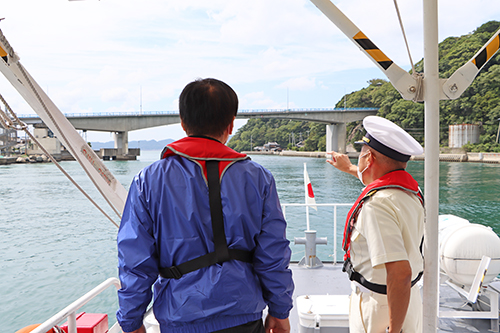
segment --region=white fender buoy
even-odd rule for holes
[[[483,285],[486,285],[494,279],[500,272],[500,237],[489,227],[478,224],[471,223],[467,220],[453,215],[441,215],[439,218],[439,252],[440,268],[442,272],[452,279],[455,283],[470,286],[473,281],[483,255],[487,256],[491,258],[491,262],[488,268],[487,273],[483,281]]]

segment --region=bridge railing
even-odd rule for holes
[[[379,109],[377,108],[293,108],[291,109],[247,109],[239,110],[238,113],[248,114],[251,113],[263,113],[270,112],[268,113],[283,112],[324,112],[333,111],[337,112],[364,111],[374,111]],[[106,117],[129,116],[137,116],[160,115],[179,115],[179,111],[145,111],[141,112],[110,112],[88,113],[63,113],[68,118],[95,117]],[[19,114],[18,118],[39,118],[36,114]]]

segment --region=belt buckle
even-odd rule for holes
[[[172,274],[174,279],[180,279],[183,275],[179,270],[177,267],[178,266],[172,266],[170,267],[170,271]]]

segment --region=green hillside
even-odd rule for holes
[[[480,143],[476,145],[467,145],[466,149],[473,151],[500,151],[500,145],[495,143],[500,117],[500,51],[486,64],[469,88],[465,91],[458,100],[440,102],[441,145],[448,146],[448,125],[467,123],[480,125]],[[298,143],[300,134],[304,140],[304,147],[299,150],[314,151],[325,151],[325,124],[285,120],[259,118],[261,119],[250,119],[229,141],[228,146],[238,151],[250,150],[250,146],[260,146],[270,141],[278,142],[282,147],[292,148],[292,135]],[[410,133],[422,144],[424,139],[424,104],[403,100],[400,95],[386,79],[371,79],[365,88],[345,96],[347,107],[380,107],[378,115],[395,122]],[[472,33],[459,37],[449,37],[439,44],[439,60],[440,77],[447,78],[470,59],[487,42],[500,26],[499,21],[491,21],[484,24]],[[354,122],[347,125],[348,142],[353,142],[361,137],[360,122]],[[423,59],[415,65],[416,72],[423,72]],[[344,108],[344,96],[335,107]]]

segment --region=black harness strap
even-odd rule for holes
[[[245,250],[229,249],[227,243],[224,227],[222,207],[220,192],[219,167],[219,162],[215,160],[206,161],[208,187],[209,189],[209,200],[212,224],[212,228],[214,237],[214,252],[209,253],[176,266],[167,267],[159,269],[160,275],[164,278],[170,278],[179,279],[185,274],[205,267],[231,260],[237,260],[249,263],[253,263],[253,253]]]
[[[349,257],[344,262],[342,270],[348,274],[349,280],[357,282],[369,290],[377,293],[387,295],[387,286],[379,284],[373,283],[367,280],[359,273],[355,271]],[[423,270],[417,276],[411,283],[411,288],[420,280],[423,275]]]
[[[229,255],[226,237],[224,228],[222,206],[220,191],[219,169],[219,165],[218,161],[206,161],[207,175],[207,179],[209,191],[209,200],[211,216],[214,241],[215,259],[219,262],[223,262],[229,260]]]

